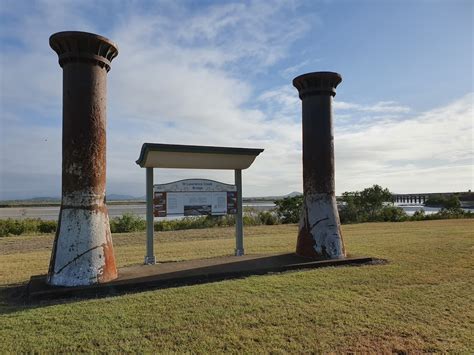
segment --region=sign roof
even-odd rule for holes
[[[208,169],[227,169],[231,170],[240,169],[247,169],[264,149],[208,146],[181,145],[154,143],[144,143],[141,150],[139,158],[136,162],[141,167],[164,168]]]

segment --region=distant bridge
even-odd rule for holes
[[[430,194],[421,193],[419,194],[393,194],[393,201],[396,203],[407,203],[424,204],[428,199],[430,195]]]
[[[470,191],[468,192],[456,192],[434,193],[416,193],[396,194],[392,194],[394,202],[399,203],[407,203],[424,204],[430,196],[438,196],[449,197],[454,195],[458,196],[462,200],[464,196],[472,196],[472,192]]]

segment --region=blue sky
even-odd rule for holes
[[[65,30],[81,30],[104,35],[119,44],[119,56],[113,61],[108,80],[107,192],[140,196],[144,194],[144,171],[134,163],[143,142],[236,146],[265,148],[252,167],[244,173],[244,195],[253,196],[284,194],[302,190],[301,165],[301,104],[290,81],[297,75],[313,71],[338,71],[343,77],[335,101],[336,192],[358,190],[377,183],[395,192],[457,191],[473,189],[473,2],[460,0],[426,1],[74,1],[18,1],[0,0],[0,71],[1,75],[0,128],[0,199],[9,199],[60,195],[61,151],[61,72],[56,55],[49,47],[48,38],[53,33]],[[212,178],[232,183],[233,173],[215,171],[157,170],[158,183],[191,177]]]

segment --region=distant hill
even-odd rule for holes
[[[61,203],[61,197],[33,197],[33,198],[13,200],[8,200],[0,201],[0,207],[29,206],[55,206]],[[108,202],[117,201],[144,201],[146,197],[137,197],[129,195],[115,194],[107,194],[106,198]]]
[[[294,191],[286,195],[274,196],[254,197],[244,197],[243,200],[246,201],[271,201],[280,200],[285,198],[298,196],[303,195],[302,193]]]
[[[60,197],[33,197],[33,198],[17,200],[10,200],[0,201],[0,207],[17,206],[36,206],[40,205],[49,206],[58,205],[62,202]],[[113,201],[118,202],[122,202],[131,201],[135,202],[140,201],[142,202],[146,200],[146,196],[141,196],[139,197],[130,195],[120,194],[107,194],[106,199],[108,203]],[[296,191],[289,193],[290,194],[275,196],[251,197],[244,197],[243,200],[246,201],[271,201],[280,200],[284,198],[298,196],[303,194]]]
[[[55,202],[60,201],[60,197],[34,197],[34,198],[22,200],[20,201],[24,201],[41,202]]]
[[[301,192],[294,191],[290,193],[283,197],[293,197],[303,195]]]
[[[138,200],[142,200],[145,198],[143,197],[137,197],[129,195],[115,194],[108,194],[106,195],[107,201],[117,201]]]

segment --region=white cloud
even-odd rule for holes
[[[399,114],[406,113],[410,112],[410,108],[406,106],[401,105],[394,101],[381,101],[376,103],[372,105],[364,105],[352,103],[341,101],[336,101],[334,105],[336,110],[351,110],[364,112],[375,113],[382,113],[386,114],[390,113],[395,114]]]
[[[414,192],[467,190],[473,188],[473,173],[472,169],[473,157],[473,104],[474,94],[470,93],[446,106],[434,109],[405,119],[401,121],[396,119],[378,123],[351,131],[350,127],[345,127],[343,131],[335,137],[339,190],[357,190],[375,183],[381,184],[396,192]]]
[[[112,70],[109,75],[108,132],[108,175],[109,191],[126,193],[115,189],[129,188],[132,194],[142,194],[142,172],[134,163],[141,145],[145,141],[190,144],[249,146],[268,146],[276,136],[285,139],[287,132],[278,133],[274,126],[264,124],[265,113],[248,105],[254,90],[247,79],[250,73],[264,70],[281,58],[295,39],[308,28],[302,19],[289,14],[290,3],[275,1],[215,5],[193,13],[176,5],[168,17],[156,7],[145,13],[131,6],[124,9],[119,21],[105,34],[119,44],[119,56],[112,64]],[[18,173],[53,171],[59,176],[58,162],[59,148],[53,155],[36,147],[35,143],[43,135],[60,134],[61,73],[56,56],[49,47],[47,39],[51,33],[70,28],[97,32],[94,26],[83,22],[79,14],[86,11],[74,2],[62,3],[57,9],[53,3],[43,2],[38,7],[38,12],[19,17],[12,28],[11,37],[23,45],[8,50],[3,57],[18,63],[2,76],[2,115],[12,111],[19,120],[15,125],[9,121],[3,131],[2,164],[2,197],[11,194],[16,181],[9,178]],[[269,189],[270,180],[262,176],[252,176],[253,185]],[[59,187],[54,191],[41,191],[42,184],[30,176],[31,185],[35,185],[39,195],[60,193]],[[25,116],[22,109],[47,118],[46,122]],[[86,2],[87,11],[100,11]],[[23,152],[27,152],[30,160],[26,165]],[[26,10],[16,8],[10,15]],[[164,172],[163,178],[173,174]]]
[[[282,194],[301,189],[301,103],[294,88],[290,84],[257,91],[255,80],[287,54],[293,42],[308,29],[305,19],[293,15],[291,2],[273,2],[223,3],[194,13],[173,2],[165,2],[144,12],[139,9],[140,1],[123,6],[115,23],[107,23],[108,33],[100,32],[99,22],[89,23],[80,14],[89,11],[101,12],[105,9],[98,4],[73,2],[42,2],[35,13],[28,12],[11,26],[10,36],[23,43],[21,47],[2,49],[2,110],[0,198],[27,197],[35,195],[59,195],[60,157],[61,73],[56,56],[48,46],[48,36],[54,32],[70,28],[103,33],[119,44],[119,56],[114,61],[109,75],[108,130],[108,192],[144,196],[144,171],[135,164],[142,142],[218,145],[265,148],[252,167],[244,173],[244,194],[248,196]],[[337,192],[358,189],[377,183],[399,192],[464,190],[472,187],[472,112],[472,93],[448,106],[416,114],[402,103],[383,101],[370,104],[335,101],[336,119],[335,137],[336,141]],[[197,176],[232,181],[232,172],[159,170],[156,175],[159,182]]]

